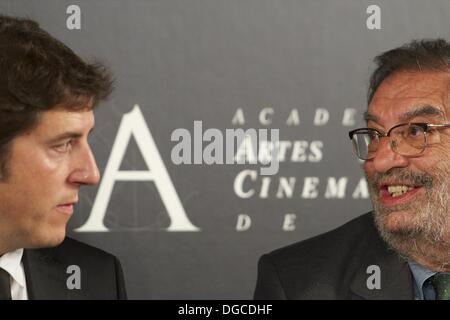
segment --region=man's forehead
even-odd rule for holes
[[[420,94],[424,95],[432,93],[436,94],[447,90],[450,86],[450,71],[415,71],[417,70],[410,71],[404,70],[406,71],[398,71],[393,73],[383,80],[374,95],[374,97],[379,97],[381,96],[387,98],[404,97],[412,97],[416,94]]]
[[[72,131],[76,130],[82,132],[88,132],[95,126],[95,121],[94,114],[92,110],[88,110],[70,111],[58,109],[42,112],[39,116],[38,122],[32,131],[38,133],[42,132],[49,133],[47,132],[59,133],[66,130],[68,131]]]
[[[450,74],[446,72],[398,72],[385,80],[380,86],[374,96],[365,115],[365,120],[376,120],[374,119],[385,120],[395,118],[399,120],[410,118],[414,115],[417,116],[443,116],[445,119],[448,113],[450,82]]]

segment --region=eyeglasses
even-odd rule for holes
[[[392,127],[386,134],[372,128],[362,128],[353,130],[349,132],[349,136],[352,141],[355,152],[358,157],[363,160],[369,160],[374,158],[382,137],[388,137],[391,149],[398,154],[411,157],[420,155],[428,145],[434,144],[440,142],[440,136],[437,130],[450,127],[450,124],[407,123],[403,123]]]

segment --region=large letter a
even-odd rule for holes
[[[139,106],[135,105],[132,111],[124,115],[120,124],[116,138],[106,167],[103,176],[94,204],[89,217],[85,224],[74,230],[81,232],[103,232],[108,230],[104,224],[104,219],[115,181],[154,181],[171,221],[167,231],[199,231],[200,229],[193,225],[188,219],[157,148],[152,136],[147,126]],[[119,171],[120,165],[122,161],[130,139],[133,135],[145,161],[149,169],[148,171]]]

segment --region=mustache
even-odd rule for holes
[[[409,170],[401,168],[392,169],[385,173],[374,173],[370,181],[370,185],[373,189],[377,189],[386,182],[396,180],[409,184],[423,186],[428,189],[432,188],[434,182],[434,178],[432,175],[425,173],[415,173]]]

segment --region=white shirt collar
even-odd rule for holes
[[[0,267],[7,271],[14,280],[22,287],[26,287],[25,276],[21,268],[21,261],[23,254],[23,247],[14,251],[3,254],[0,258]]]

